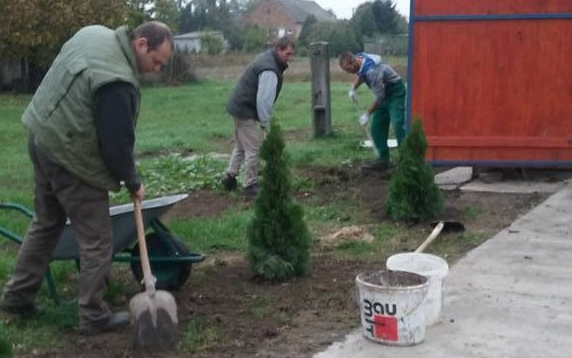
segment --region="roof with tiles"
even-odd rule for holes
[[[331,22],[336,21],[336,17],[331,13],[325,10],[321,7],[314,1],[296,0],[272,0],[279,4],[299,23],[303,23],[309,15],[313,15],[318,22]]]

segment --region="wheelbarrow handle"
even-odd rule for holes
[[[143,282],[142,282],[145,286],[146,291],[149,295],[153,296],[156,290],[155,288],[156,278],[152,275],[150,263],[146,244],[145,231],[143,220],[141,207],[141,203],[139,199],[133,199],[134,209],[134,213],[136,228],[138,243],[143,274]]]

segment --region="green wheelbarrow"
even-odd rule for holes
[[[160,216],[167,212],[174,204],[186,198],[187,194],[174,195],[142,201],[142,212],[144,225],[147,230],[146,240],[152,272],[157,278],[156,289],[174,291],[180,289],[191,273],[192,264],[200,262],[206,258],[203,254],[190,252],[185,243],[174,235],[160,220]],[[130,263],[132,272],[137,282],[141,283],[143,277],[139,255],[139,249],[136,243],[136,230],[134,220],[133,204],[111,206],[109,211],[111,220],[114,240],[113,245],[113,262],[119,262]],[[51,257],[51,261],[72,260],[76,261],[76,267],[79,271],[79,249],[75,239],[72,227],[68,221],[62,233],[59,241]],[[61,297],[58,292],[50,267],[48,268],[45,276],[50,296],[59,305],[62,301]],[[32,211],[22,205],[14,203],[0,203],[0,210],[15,210],[31,219],[33,215]],[[0,225],[0,235],[20,245],[23,239],[6,228]]]

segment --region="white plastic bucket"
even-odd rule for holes
[[[356,281],[361,320],[364,338],[387,345],[402,346],[409,346],[421,343],[425,340],[426,329],[425,314],[422,303],[427,293],[428,287],[428,279],[424,276],[413,273],[401,271],[377,271],[362,273],[356,277]]]
[[[396,254],[388,258],[386,265],[388,270],[398,270],[410,272],[422,275],[429,279],[428,291],[424,303],[426,315],[426,322],[427,326],[431,326],[441,321],[442,317],[441,315],[443,303],[443,281],[448,273],[449,267],[446,261],[440,257],[435,255],[424,253],[417,253],[412,252]]]

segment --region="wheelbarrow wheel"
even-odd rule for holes
[[[190,252],[184,242],[172,235],[158,234],[154,232],[146,235],[146,242],[149,255],[151,262],[151,271],[157,280],[156,284],[156,288],[160,290],[175,291],[181,288],[188,278],[191,272],[191,263],[179,260],[175,261],[175,258],[189,256]],[[131,261],[131,270],[136,280],[141,283],[143,278],[143,274],[140,260],[136,259]],[[131,251],[131,255],[137,259],[139,256],[139,246],[137,243]],[[154,257],[173,257],[174,261],[164,261],[158,262],[153,260]]]

